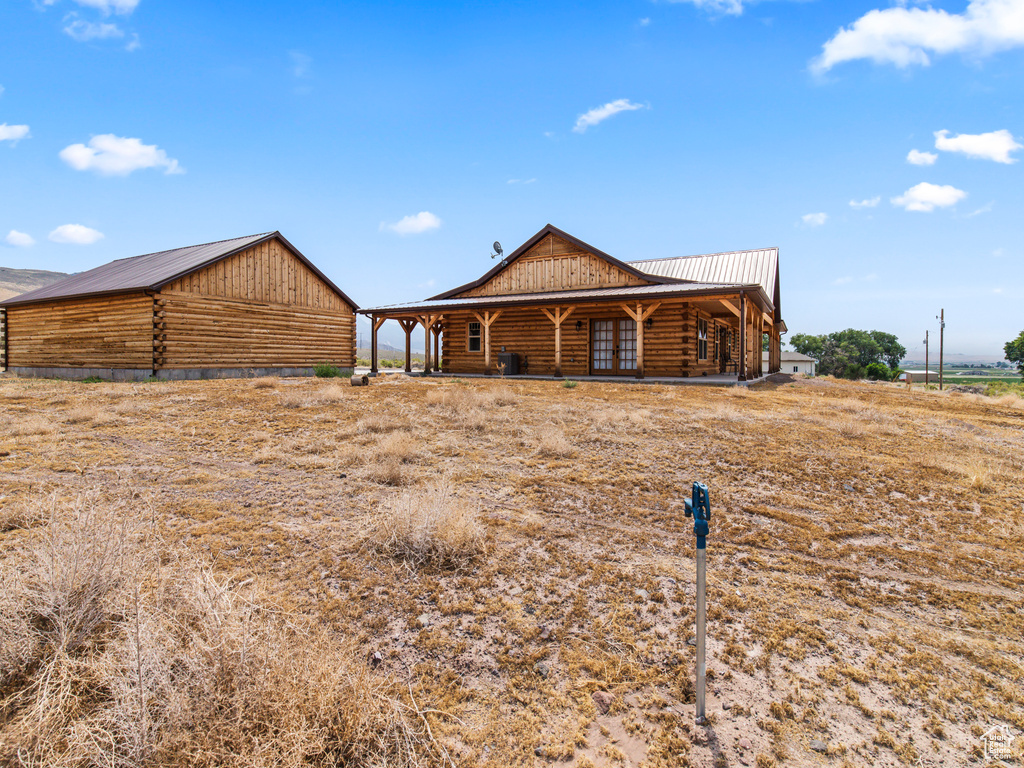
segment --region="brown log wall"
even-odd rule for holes
[[[710,315],[681,301],[664,303],[651,315],[652,326],[645,329],[644,355],[645,376],[679,377],[718,374],[719,366],[716,351],[715,321]],[[539,375],[553,375],[555,367],[554,323],[537,307],[505,309],[491,327],[491,373],[497,373],[498,355],[502,349],[519,354],[521,372]],[[561,325],[562,372],[565,377],[590,375],[590,358],[591,320],[628,319],[620,305],[608,304],[577,308]],[[485,373],[483,336],[480,352],[468,352],[468,324],[478,319],[469,311],[445,312],[443,323],[443,371],[458,373]],[[697,360],[697,316],[709,319],[708,360]],[[577,321],[583,321],[579,331],[576,327]],[[521,371],[525,357],[527,370]],[[634,376],[632,371],[624,376]]]
[[[326,362],[343,367],[354,367],[356,338],[354,309],[333,310],[262,303],[230,299],[217,299],[180,292],[163,291],[157,295],[154,331],[151,344],[158,368],[307,367]]]
[[[150,296],[140,293],[119,296],[73,299],[9,307],[7,311],[8,367],[43,367],[145,369],[152,367],[152,341],[153,301]]]

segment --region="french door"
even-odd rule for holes
[[[635,320],[622,318],[611,320],[591,320],[592,337],[591,342],[592,357],[591,368],[592,374],[622,375],[636,372],[637,363],[637,332]]]

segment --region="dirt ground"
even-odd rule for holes
[[[43,524],[23,510],[80,498],[119,500],[188,558],[208,565],[242,595],[259,584],[282,611],[313,618],[375,661],[375,673],[407,683],[451,765],[586,766],[959,765],[984,763],[984,734],[995,725],[1010,726],[1019,756],[1024,728],[1024,401],[815,378],[736,389],[579,382],[428,379],[393,374],[362,388],[327,380],[256,380],[123,384],[0,379],[0,524],[0,558],[13,559]],[[384,555],[366,539],[370,521],[383,504],[407,493],[415,498],[446,482],[459,502],[477,511],[486,531],[486,551],[458,567],[419,565]],[[694,726],[694,536],[682,506],[695,480],[709,485],[712,509],[708,556],[708,727]]]

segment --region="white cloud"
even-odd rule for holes
[[[84,42],[96,39],[123,38],[125,33],[115,24],[90,22],[80,19],[74,19],[64,28],[64,32],[77,41]]]
[[[439,228],[442,223],[441,219],[433,213],[424,211],[417,214],[404,217],[400,221],[390,224],[383,222],[379,226],[380,231],[389,230],[393,231],[400,235],[418,234],[431,230]]]
[[[578,117],[572,132],[582,133],[592,126],[596,125],[620,112],[638,110],[648,108],[644,105],[633,103],[626,99],[619,99],[597,108],[592,109]]]
[[[510,179],[506,182],[511,185],[517,184],[521,184],[525,185],[534,183],[538,180],[535,178],[528,179]]]
[[[103,134],[91,138],[88,146],[79,143],[71,145],[62,150],[58,155],[70,166],[79,171],[92,170],[103,175],[127,175],[136,170],[161,167],[165,168],[165,174],[180,174],[186,172],[179,165],[178,161],[167,157],[166,152],[155,145],[143,145],[140,139],[120,137],[110,134]]]
[[[952,14],[942,9],[906,7],[905,1],[884,10],[871,10],[848,27],[842,28],[824,44],[822,54],[810,64],[813,71],[822,73],[843,62],[867,59],[879,64],[890,63],[902,68],[912,65],[926,66],[930,64],[930,56],[960,52],[977,55],[989,55],[997,51],[1024,45],[1024,5],[1018,0],[971,0],[962,14]]]
[[[690,2],[698,8],[707,10],[713,13],[736,15],[742,14],[743,8],[743,0],[668,0],[673,3],[684,2]]]
[[[29,125],[9,125],[4,123],[0,125],[0,141],[9,141],[16,143],[22,139],[29,137]]]
[[[967,214],[966,217],[968,218],[991,212],[993,209],[996,201],[990,201],[989,203]]]
[[[907,190],[902,196],[891,198],[892,204],[903,208],[908,211],[931,212],[937,207],[950,207],[967,197],[967,193],[950,185],[941,186],[923,182]]]
[[[948,137],[949,130],[936,131],[934,135],[936,140],[935,145],[938,150],[949,152],[958,152],[973,158],[990,160],[1001,163],[1010,164],[1017,162],[1017,158],[1010,157],[1011,152],[1024,148],[1009,131],[1004,129],[997,131],[975,135],[967,134],[959,134],[954,137]]]
[[[922,166],[929,166],[934,164],[938,158],[938,155],[934,153],[924,152],[918,151],[917,149],[913,149],[907,154],[906,161],[911,164]]]
[[[35,240],[29,234],[17,231],[12,229],[5,238],[5,242],[9,245],[17,247],[28,247],[35,244]]]
[[[138,33],[133,33],[132,38],[125,47],[126,52],[133,52],[137,50],[142,47],[139,37]]]
[[[1002,248],[997,248],[993,250],[992,255],[997,258],[1002,258],[1005,254],[1005,250]]]
[[[49,238],[52,242],[67,244],[87,245],[92,244],[104,238],[104,234],[94,229],[78,224],[66,224],[58,227],[49,233]]]
[[[857,209],[872,208],[877,207],[881,200],[880,196],[876,196],[876,197],[859,201],[851,200],[849,204],[852,208]]]
[[[853,281],[853,278],[849,276],[846,276],[835,279],[832,284],[837,286],[847,284]]]
[[[298,51],[290,51],[289,54],[292,64],[291,71],[294,77],[298,78],[302,78],[308,75],[312,62],[311,57]]]
[[[827,213],[812,213],[801,216],[804,224],[810,227],[818,227],[824,225],[828,218]]]
[[[98,10],[107,15],[114,13],[122,15],[128,15],[132,13],[139,3],[139,0],[73,0],[80,6],[93,8]]]
[[[1,97],[5,90],[4,86],[0,85],[0,95]]]
[[[642,26],[648,26],[652,20],[648,17],[646,17],[644,18],[639,19],[639,25]]]

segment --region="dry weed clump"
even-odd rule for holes
[[[2,422],[3,432],[11,437],[24,437],[51,434],[56,431],[56,426],[52,419],[47,418],[42,415],[32,415],[22,418],[16,419],[6,419]]]
[[[645,432],[652,427],[652,419],[651,412],[646,409],[612,408],[604,408],[593,414],[593,423],[595,428],[602,431],[618,432],[623,430]]]
[[[88,404],[71,409],[67,414],[65,420],[70,424],[74,424],[91,423],[95,425],[100,425],[110,423],[117,418],[94,404]]]
[[[122,505],[107,506],[94,497],[65,504],[52,499],[46,534],[0,561],[0,702],[0,764],[136,766],[186,764],[192,766],[411,766],[440,756],[418,708],[406,702],[404,691],[394,679],[372,672],[357,648],[296,617],[288,617],[246,598],[209,572],[166,551],[161,555],[126,522],[130,512]]]
[[[485,533],[476,508],[453,494],[450,483],[446,480],[427,488],[406,492],[385,501],[371,518],[368,540],[378,551],[419,564],[428,563],[439,566],[463,566],[484,550]]]
[[[517,401],[515,396],[508,387],[501,386],[494,389],[478,390],[458,385],[448,385],[436,388],[427,393],[426,399],[427,405],[436,409],[449,425],[465,430],[484,431],[490,422],[500,417],[492,410],[496,407],[511,405]]]
[[[561,428],[554,425],[544,425],[537,431],[537,451],[542,455],[554,457],[566,457],[575,454],[575,449]]]
[[[271,389],[276,387],[278,383],[278,378],[271,376],[264,376],[253,379],[252,386],[255,389]]]

